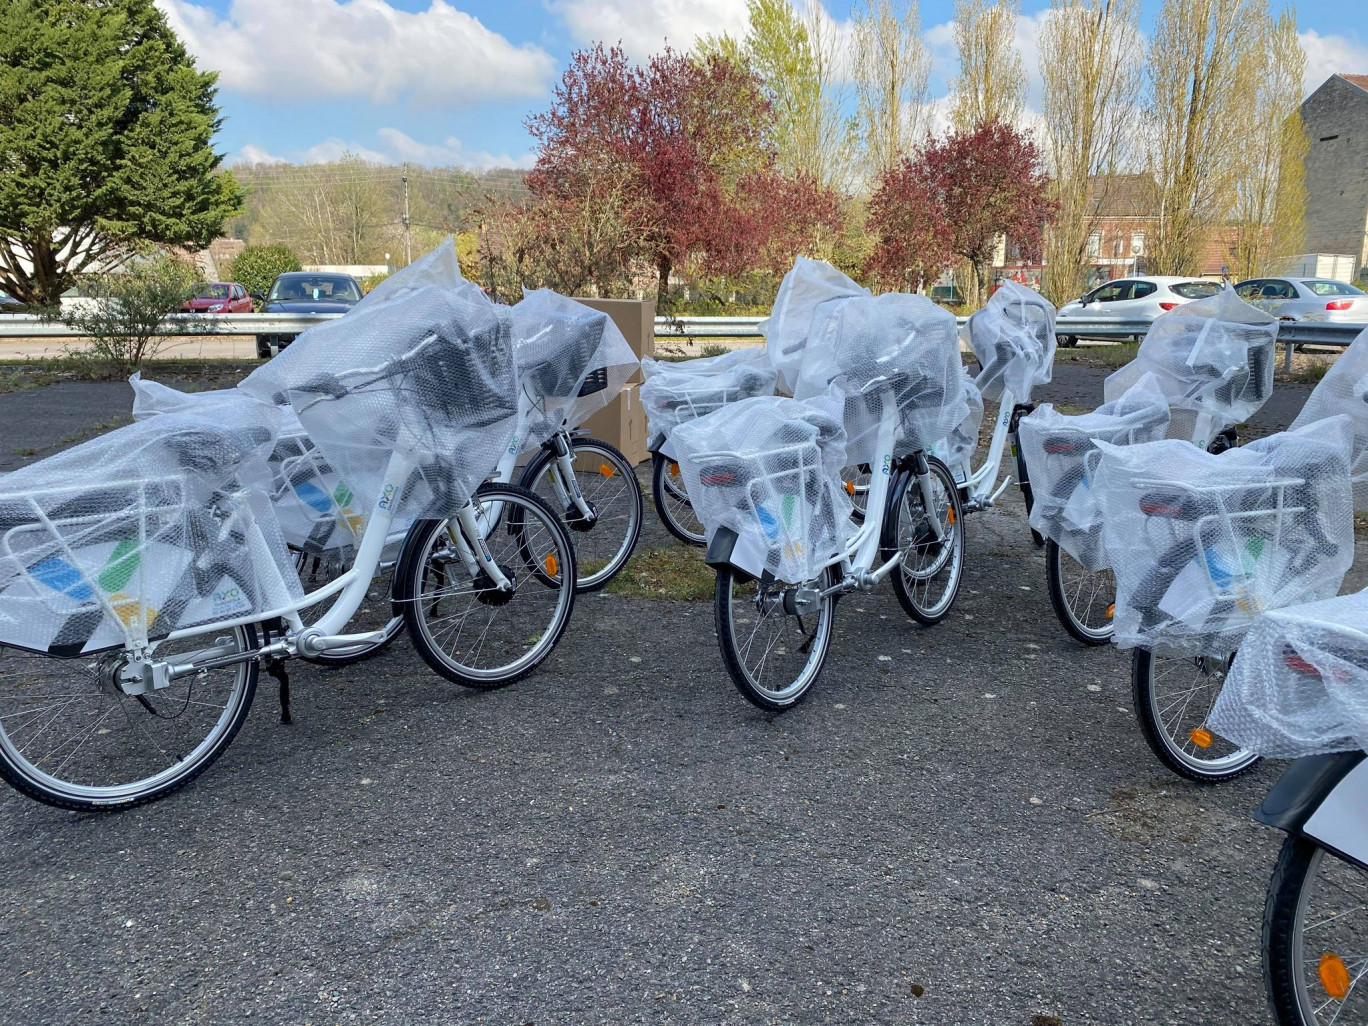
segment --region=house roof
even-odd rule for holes
[[[1345,74],[1341,73],[1336,76],[1339,77],[1363,90],[1368,91],[1368,74]]]
[[[1158,208],[1155,182],[1151,176],[1143,174],[1122,174],[1107,178],[1097,177],[1092,180],[1092,191],[1093,217],[1128,217],[1152,215]]]

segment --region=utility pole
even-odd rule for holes
[[[409,186],[408,163],[404,162],[402,178],[404,195],[404,204],[403,223],[405,236],[406,266],[412,263],[411,238],[411,225],[409,203]]]

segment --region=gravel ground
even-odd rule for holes
[[[69,815],[0,793],[0,948],[8,1023],[538,1023],[801,1023],[976,1024],[1267,1023],[1258,944],[1263,895],[1280,837],[1249,818],[1280,770],[1269,764],[1222,788],[1196,788],[1166,774],[1143,744],[1130,711],[1129,658],[1113,650],[1082,650],[1056,625],[1045,594],[1043,557],[1031,547],[1017,493],[968,521],[969,571],[955,612],[937,629],[911,625],[888,588],[841,602],[833,655],[807,704],[778,719],[758,713],[732,690],[715,649],[711,605],[585,595],[563,644],[535,675],[503,692],[468,693],[431,675],[405,640],[369,664],[335,670],[292,665],[294,725],[284,726],[265,682],[243,732],[221,760],[191,787],[149,808],[103,817]],[[55,406],[51,391],[0,396],[0,423],[8,432],[33,409]],[[1101,385],[1064,372],[1042,398],[1096,405]],[[667,543],[651,513],[643,545]]]

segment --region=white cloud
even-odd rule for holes
[[[467,149],[456,137],[448,137],[439,143],[429,144],[417,141],[398,129],[387,127],[379,130],[378,134],[388,145],[388,151],[397,158],[395,162],[409,161],[428,166],[457,166],[478,171],[496,167],[531,168],[536,158],[530,153],[515,158],[506,153],[494,154],[484,151]]]
[[[581,44],[603,41],[607,46],[620,42],[628,56],[640,61],[662,50],[667,43],[677,51],[688,51],[700,35],[726,33],[739,38],[745,34],[747,25],[746,5],[740,0],[549,0],[549,9],[562,19],[574,39]]]
[[[432,0],[427,10],[414,13],[399,10],[382,0],[233,0],[225,18],[190,0],[155,0],[200,65],[218,71],[223,89],[284,100],[359,99],[381,104],[403,99],[422,105],[469,107],[491,99],[543,96],[557,64],[542,48],[529,44],[517,46],[444,0]]]
[[[248,144],[224,162],[230,166],[237,164],[279,163],[312,164],[336,161],[346,153],[376,164],[395,165],[407,162],[422,166],[445,167],[455,166],[477,171],[498,167],[530,168],[536,159],[530,153],[515,157],[506,153],[494,154],[485,151],[468,149],[456,137],[448,137],[438,143],[424,143],[395,128],[383,127],[377,133],[381,143],[374,148],[355,141],[332,137],[307,147],[278,156],[255,144]]]
[[[1357,39],[1339,35],[1322,35],[1313,29],[1297,34],[1306,58],[1306,66],[1303,84],[1304,93],[1308,95],[1320,86],[1326,79],[1335,74],[1368,74],[1368,47]]]

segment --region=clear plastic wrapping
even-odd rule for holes
[[[609,316],[547,289],[528,292],[510,313],[521,412],[518,433],[523,449],[536,447],[563,428],[573,428],[613,400],[639,366],[637,357]]]
[[[777,375],[769,365],[763,348],[756,347],[711,357],[674,363],[662,362],[647,358],[641,361],[645,379],[640,388],[640,396],[648,420],[648,448],[671,455],[673,450],[668,441],[677,426],[713,412],[725,406],[747,398],[773,395]]]
[[[1368,590],[1268,612],[1252,625],[1242,644],[1208,721],[1224,738],[1267,757],[1290,759],[1345,750],[1368,749]]]
[[[677,427],[672,438],[693,510],[706,528],[709,541],[720,527],[728,527],[739,535],[733,560],[756,573],[767,571],[780,581],[796,583],[812,580],[841,549],[851,528],[852,503],[840,483],[839,471],[847,464],[841,398],[834,393],[805,401],[772,396],[747,399]]]
[[[1157,317],[1140,345],[1137,358],[1108,377],[1103,388],[1106,401],[1113,401],[1147,372],[1155,375],[1172,409],[1210,415],[1227,424],[1243,423],[1261,407],[1272,393],[1278,320],[1244,302],[1229,288],[1209,298],[1186,303]]]
[[[846,397],[845,424],[849,462],[875,464],[880,457],[877,435],[885,404],[891,403],[897,410],[895,448],[900,452],[927,450],[951,433],[969,413],[955,317],[923,296],[891,293],[824,303],[817,307],[794,394],[797,399],[821,396],[833,385]]]
[[[984,411],[983,397],[966,367],[963,382],[964,398],[968,408],[967,414],[946,438],[936,444],[934,451],[954,472],[956,468],[970,461],[978,446]],[[964,479],[962,474],[957,476],[958,481]]]
[[[971,315],[966,326],[970,344],[981,367],[976,383],[982,394],[989,399],[999,399],[1004,387],[1010,390],[1016,402],[1028,402],[1035,386],[1048,383],[1051,379],[1056,343],[1054,306],[1040,294],[1026,286],[1009,280],[1002,284],[983,308]]]
[[[518,406],[509,309],[492,304],[474,284],[453,278],[445,245],[384,282],[346,316],[308,329],[286,350],[251,374],[239,387],[265,402],[290,404],[316,446],[355,493],[356,507],[369,514],[376,502],[390,455],[400,452],[417,464],[417,478],[400,496],[394,508],[405,517],[452,516],[491,472],[516,433]]]
[[[1052,540],[1084,567],[1095,572],[1108,566],[1102,543],[1102,518],[1092,480],[1102,454],[1093,441],[1098,440],[1119,446],[1162,440],[1169,423],[1169,409],[1154,377],[1147,374],[1115,401],[1107,403],[1091,413],[1074,416],[1058,413],[1051,404],[1044,404],[1019,422],[1019,444],[1026,464],[1034,500],[1030,518],[1031,527],[1041,535]]]
[[[275,610],[303,594],[267,496],[245,481],[260,476],[281,427],[277,410],[242,396],[222,396],[204,408],[172,412],[113,431],[0,478],[0,643],[68,656],[123,644],[137,645],[180,628]]]
[[[1252,621],[1264,611],[1335,595],[1353,559],[1354,546],[1349,469],[1351,430],[1347,417],[1318,422],[1312,429],[1279,434],[1215,455],[1176,439],[1124,447],[1097,442],[1103,454],[1093,484],[1103,523],[1103,544],[1118,585],[1114,637],[1120,647],[1142,646],[1169,654],[1224,656],[1234,650]]]
[[[778,388],[787,393],[794,393],[815,313],[820,305],[832,300],[871,296],[870,292],[828,263],[800,256],[783,278],[769,317],[760,324],[760,330],[766,339],[766,351],[769,360],[778,377]]]
[[[1346,415],[1352,420],[1354,432],[1352,472],[1353,476],[1355,509],[1368,512],[1368,329],[1364,329],[1339,357],[1315,388],[1291,426],[1294,430],[1331,416]]]
[[[243,473],[269,496],[284,542],[295,551],[323,558],[331,565],[349,562],[364,528],[366,514],[356,507],[353,493],[314,444],[290,407],[277,407],[281,429],[264,468],[254,468]],[[135,375],[129,380],[135,391],[133,413],[135,420],[182,410],[198,410],[202,416],[211,416],[215,403],[223,399],[242,401],[246,396],[234,389],[186,393]]]

